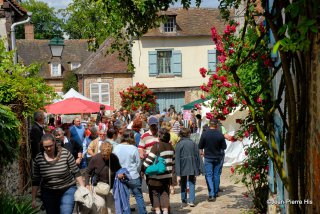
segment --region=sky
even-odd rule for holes
[[[64,9],[73,1],[71,0],[38,0],[41,1],[46,2],[51,7],[53,7],[57,9]],[[219,3],[218,4],[218,0],[202,0],[201,8],[202,7],[217,7]],[[193,2],[192,6],[195,6],[194,0],[191,1]],[[179,6],[179,4],[175,4],[175,6]]]

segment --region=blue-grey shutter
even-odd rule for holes
[[[149,58],[149,76],[157,76],[158,72],[157,71],[157,51],[150,51],[148,52]]]
[[[212,71],[210,72],[215,72],[216,70],[217,58],[216,53],[217,55],[216,50],[216,49],[214,50],[208,50],[208,70]]]
[[[172,52],[172,57],[171,64],[172,74],[174,74],[176,76],[182,76],[182,58],[181,51],[179,50],[175,50],[173,51]]]

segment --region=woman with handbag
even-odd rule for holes
[[[153,195],[153,207],[157,213],[155,214],[160,214],[162,208],[163,214],[169,214],[169,190],[171,182],[172,176],[172,171],[174,168],[174,151],[173,146],[169,143],[170,139],[170,134],[167,129],[161,128],[159,131],[159,142],[155,143],[152,147],[150,152],[145,160],[143,164],[143,169],[147,174],[152,170],[148,170],[148,166],[154,169],[157,168],[160,170],[162,167],[160,163],[157,167],[158,162],[164,162],[163,159],[165,160],[165,169],[163,173],[157,174],[149,174],[148,184],[148,188],[149,188]]]
[[[121,168],[118,157],[112,153],[112,145],[107,142],[101,144],[100,149],[100,153],[93,156],[90,162],[85,174],[85,183],[87,188],[92,190],[98,193],[99,195],[104,197],[106,206],[105,209],[102,209],[101,213],[107,213],[109,214],[114,213],[114,201],[113,197],[109,191],[112,189],[115,177],[115,173]],[[91,189],[90,188],[89,181],[91,177],[92,183]]]

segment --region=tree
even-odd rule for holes
[[[27,126],[27,118],[33,115],[34,111],[45,108],[43,107],[56,97],[56,95],[53,88],[47,85],[43,79],[38,74],[40,67],[39,65],[33,64],[26,66],[19,64],[12,64],[13,52],[7,52],[3,39],[0,42],[0,105],[9,107],[1,107],[0,121],[0,127],[6,120],[5,128],[1,127],[1,140],[0,157],[7,157],[8,154],[12,155],[7,161],[11,162],[15,156],[14,151],[19,152],[19,162],[20,184],[19,188],[22,192],[28,187],[27,185],[31,175],[30,163],[31,157],[29,145],[27,142],[28,131]],[[6,149],[1,149],[4,148],[12,148],[9,153],[7,153]],[[17,119],[21,125],[17,128]],[[16,144],[16,139],[19,144]],[[15,128],[17,130],[11,130]],[[20,137],[18,137],[20,132]]]
[[[158,26],[163,17],[159,16],[158,12],[166,10],[177,0],[169,0],[159,1],[147,0],[115,1],[105,0],[101,1],[83,0],[74,0],[63,12],[65,18],[65,31],[69,34],[71,38],[80,38],[89,39],[89,46],[93,49],[97,49],[102,42],[107,38],[113,38],[113,43],[109,51],[119,51],[119,59],[127,60],[128,64],[129,70],[133,70],[133,66],[131,58],[131,43],[134,38],[139,38],[150,29]],[[182,2],[186,7],[190,7],[190,0],[183,0]],[[195,1],[199,4],[201,0]]]
[[[69,72],[65,75],[65,76],[63,80],[63,87],[62,89],[63,93],[66,93],[72,88],[77,91],[78,91],[78,82],[77,75],[73,72],[75,71],[71,71]]]
[[[32,17],[31,21],[34,25],[35,40],[36,39],[51,39],[56,36],[61,37],[63,36],[62,26],[63,24],[63,20],[57,17],[57,13],[54,8],[48,6],[48,4],[44,2],[35,0],[26,0],[21,2],[21,6],[23,6],[27,11],[32,12]],[[17,38],[19,39],[23,39],[24,37],[24,30],[23,26],[18,26],[17,29]]]

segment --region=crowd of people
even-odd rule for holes
[[[34,113],[34,124],[30,132],[33,168],[32,187],[32,206],[37,207],[36,198],[39,194],[39,188],[43,206],[47,213],[72,213],[74,205],[74,194],[79,186],[84,187],[93,192],[99,183],[105,183],[113,190],[100,196],[105,200],[105,206],[98,211],[102,213],[131,213],[129,200],[131,195],[135,197],[138,213],[143,214],[147,213],[142,187],[142,181],[146,182],[153,213],[166,214],[170,212],[170,194],[175,194],[175,186],[179,185],[181,192],[181,206],[195,207],[196,198],[195,189],[197,176],[204,174],[208,188],[208,201],[214,201],[218,197],[220,178],[226,146],[225,138],[229,137],[221,128],[218,119],[211,119],[202,134],[198,144],[189,138],[191,134],[199,132],[201,116],[197,115],[193,112],[191,122],[186,126],[183,122],[182,114],[176,113],[173,106],[161,113],[157,112],[153,113],[145,112],[131,112],[121,109],[108,115],[102,105],[96,118],[92,117],[84,124],[79,117],[75,117],[71,125],[62,124],[60,119],[56,124],[50,119],[50,126],[54,126],[49,132],[44,129],[45,113],[40,111]],[[159,164],[160,158],[164,160],[165,170],[160,174],[146,174],[148,167],[154,167]]]

